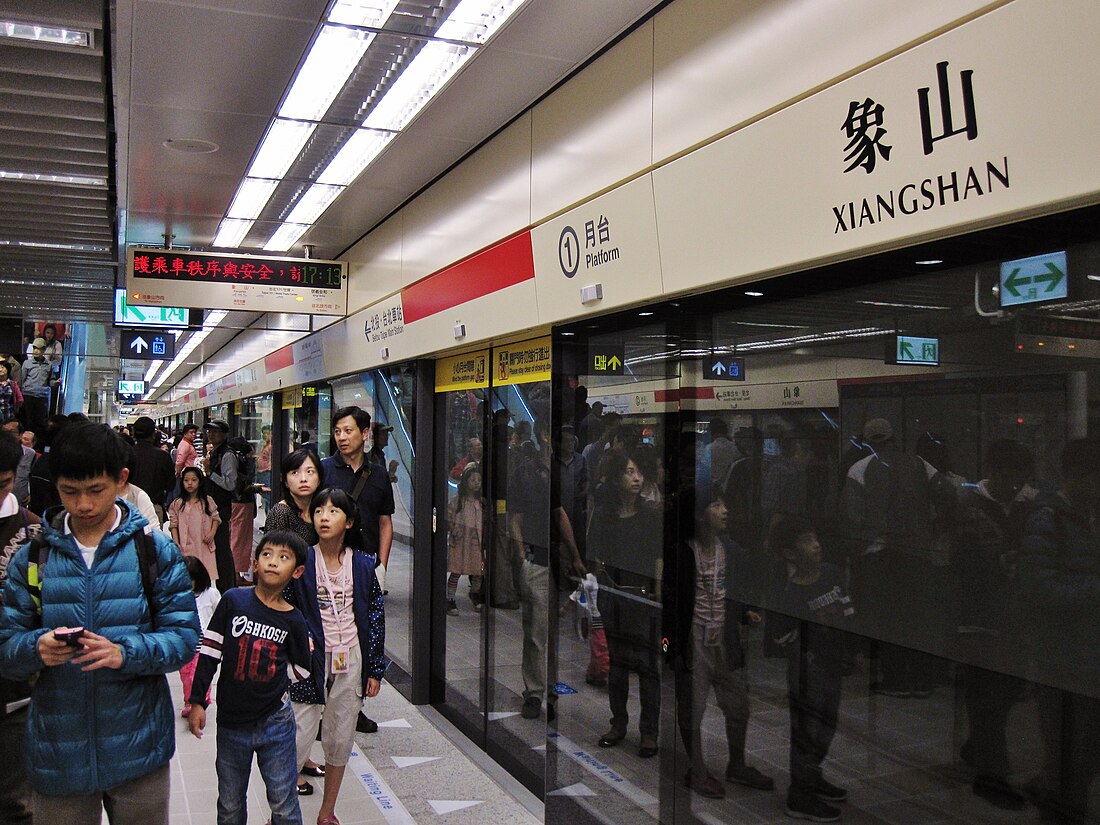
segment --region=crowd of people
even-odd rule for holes
[[[196,737],[204,735],[213,677],[221,665],[217,688],[218,823],[243,825],[252,759],[258,760],[274,825],[303,822],[298,797],[314,791],[303,775],[325,778],[318,825],[340,825],[335,809],[354,734],[378,729],[362,711],[364,699],[377,695],[385,669],[384,573],[392,540],[393,497],[387,468],[371,458],[373,435],[369,414],[355,406],[334,414],[335,455],[321,460],[314,449],[298,448],[281,461],[284,497],[269,510],[263,536],[255,543],[252,528],[259,485],[252,447],[219,418],[205,423],[203,449],[196,449],[197,425],[187,425],[173,442],[147,417],[114,429],[77,414],[47,419],[39,454],[17,421],[0,432],[0,718],[3,779],[0,783],[0,818],[7,823],[51,822],[99,823],[104,809],[111,823],[168,823],[169,761],[174,751],[175,728],[166,675],[181,672],[187,726]],[[308,759],[323,714],[323,765]]]

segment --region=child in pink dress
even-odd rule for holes
[[[183,555],[196,557],[203,563],[212,582],[216,583],[218,578],[214,544],[214,539],[220,520],[216,506],[212,499],[202,494],[204,478],[202,471],[196,467],[186,467],[181,476],[181,496],[172,502],[168,511],[172,537],[179,547]]]

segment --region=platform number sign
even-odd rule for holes
[[[625,366],[624,347],[609,346],[590,349],[587,366],[589,375],[623,375]]]
[[[566,225],[562,230],[559,237],[558,251],[559,263],[562,271],[566,278],[573,278],[578,271],[580,260],[580,248],[578,236],[572,226]]]

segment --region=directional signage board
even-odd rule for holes
[[[1068,273],[1066,252],[1062,251],[1033,257],[1003,262],[1000,271],[1000,303],[1002,307],[1068,298]]]
[[[120,380],[118,383],[118,395],[131,395],[135,396],[145,394],[145,380]]]
[[[894,358],[887,360],[900,365],[911,365],[938,366],[940,362],[939,339],[897,335],[896,344],[893,354]]]
[[[121,330],[121,356],[128,359],[149,360],[170,360],[175,358],[175,337],[173,333],[164,330],[136,328]]]
[[[728,356],[708,356],[704,365],[704,376],[710,380],[745,381],[745,367],[744,358]]]
[[[126,289],[116,288],[115,299],[114,326],[151,326],[186,329],[190,326],[201,326],[202,311],[197,309],[195,325],[190,323],[192,310],[182,307],[172,307],[168,306],[158,307],[130,304],[127,300]]]
[[[170,249],[133,247],[128,250],[126,276],[127,299],[141,305],[160,306],[168,305],[223,309],[344,316],[347,309],[347,267],[345,262],[315,259],[287,258],[226,253],[205,253]]]
[[[625,363],[624,346],[605,346],[597,348],[593,348],[589,350],[587,366],[587,375],[623,375]]]

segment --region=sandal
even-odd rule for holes
[[[311,783],[307,781],[297,785],[298,796],[308,796],[314,794],[314,789]]]
[[[306,765],[301,769],[300,773],[307,776],[318,777],[325,777],[325,767],[321,765],[312,766]]]

